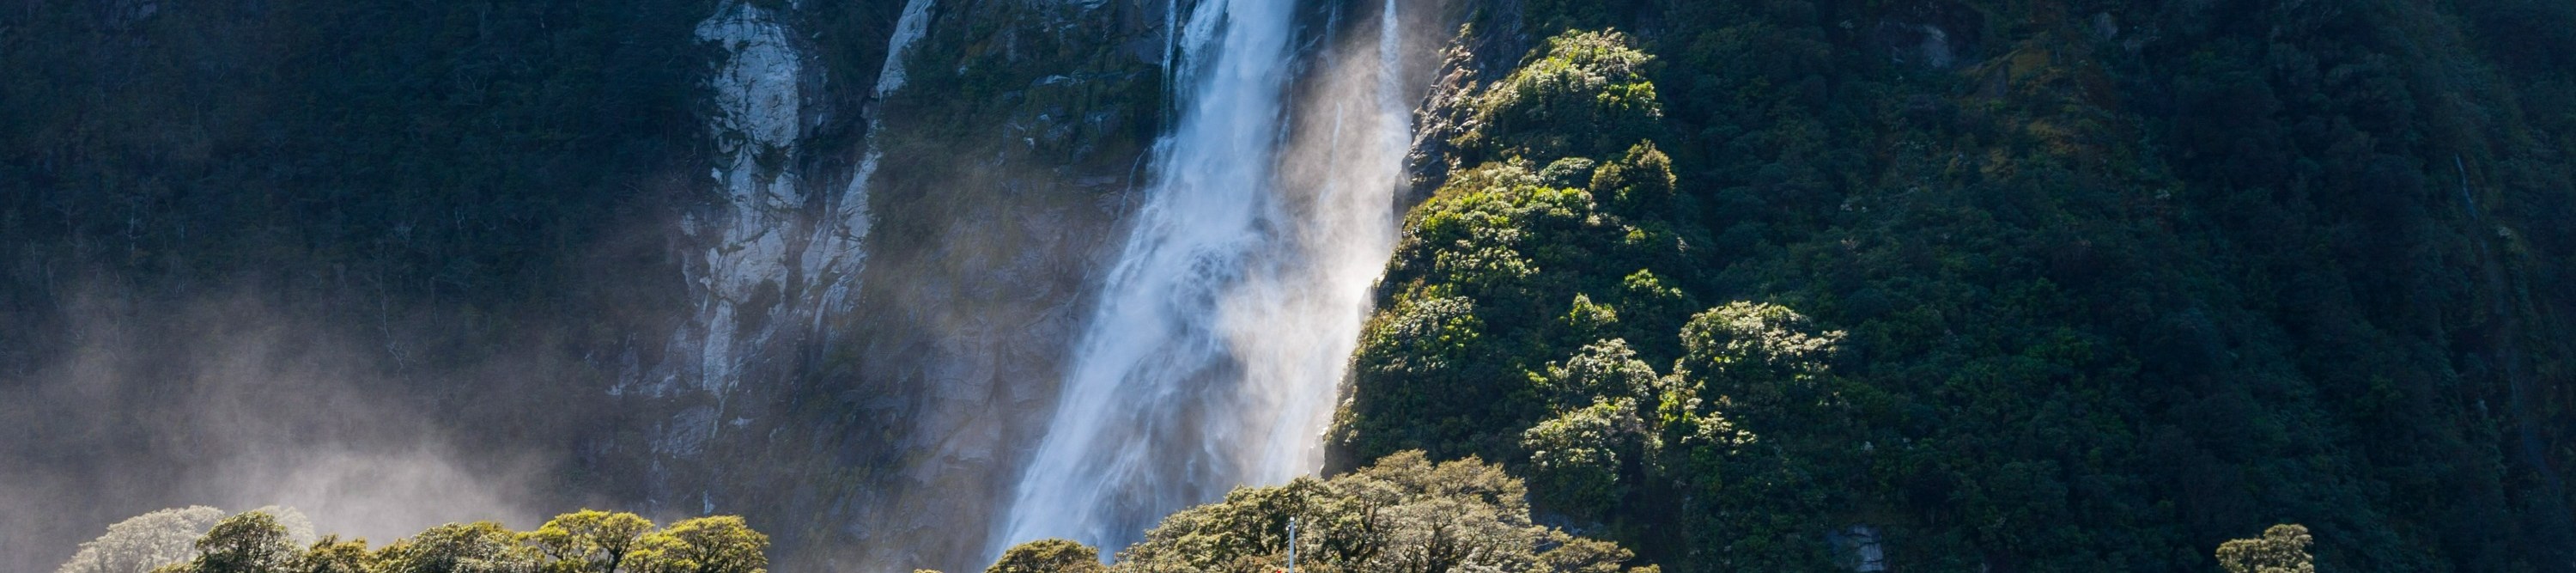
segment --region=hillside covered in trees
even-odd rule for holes
[[[1287,560],[1286,521],[1301,523],[1300,568],[1324,571],[2135,571],[2576,572],[2576,86],[2576,5],[2562,0],[847,0],[337,2],[0,0],[0,569],[94,573],[565,571],[897,571],[1264,571]],[[1109,414],[1172,408],[1103,442],[1235,462],[1203,420],[1271,415],[1236,338],[1352,343],[1321,433],[1319,476],[1225,484],[1226,468],[1121,450],[1099,470],[1198,495],[1191,506],[1132,491],[1100,496],[1118,512],[1181,510],[1115,541],[1006,539],[1003,531],[1109,286],[1133,278],[1129,242],[1201,107],[1191,86],[1247,75],[1209,62],[1237,46],[1203,39],[1249,26],[1190,16],[1240,8],[1279,20],[1272,106],[1230,117],[1280,148],[1217,172],[1289,171],[1261,184],[1297,201],[1352,162],[1337,111],[1392,97],[1409,139],[1383,222],[1393,241],[1356,333],[1287,332],[1289,322],[1133,321],[1202,336],[1137,353],[1208,355],[1172,392],[1119,395]],[[1228,291],[1320,255],[1286,247],[1172,257],[1195,287],[1146,302],[1224,310],[1250,296],[1311,296],[1306,286]],[[1299,236],[1316,206],[1285,200],[1234,242]]]
[[[2209,570],[2208,548],[2283,521],[2307,524],[2322,567],[2351,571],[2566,570],[2576,543],[2565,482],[2571,458],[2570,315],[2570,70],[2562,60],[2576,11],[2544,2],[1919,2],[1541,2],[1480,12],[1461,39],[1451,56],[1421,190],[1358,355],[1351,398],[1332,435],[1346,461],[1407,449],[1501,460],[1529,479],[1540,515],[1628,543],[1668,570],[1822,570],[1867,545],[1900,570]]]

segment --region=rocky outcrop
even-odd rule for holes
[[[608,392],[613,395],[637,394],[650,399],[661,413],[647,432],[645,490],[655,505],[705,513],[716,511],[715,497],[734,467],[709,451],[741,448],[742,440],[727,435],[763,422],[782,382],[804,375],[792,360],[802,346],[819,342],[818,320],[847,311],[847,295],[866,261],[860,246],[868,231],[863,184],[834,188],[795,170],[807,154],[811,124],[836,105],[815,98],[820,79],[810,47],[792,27],[792,15],[751,3],[729,1],[696,27],[695,37],[722,54],[708,83],[707,135],[716,156],[710,175],[712,193],[682,216],[676,242],[691,306],[664,344],[657,365],[628,371]]]

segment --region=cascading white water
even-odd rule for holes
[[[1378,58],[1328,62],[1312,106],[1292,123],[1284,99],[1291,67],[1293,0],[1207,0],[1192,11],[1179,36],[1173,71],[1182,109],[1178,125],[1155,149],[1156,177],[1070,363],[1053,418],[1022,476],[992,550],[1044,536],[1069,538],[1113,549],[1141,534],[1156,518],[1189,504],[1209,501],[1233,486],[1281,482],[1320,468],[1320,440],[1367,309],[1367,290],[1391,252],[1395,230],[1392,193],[1398,188],[1410,128],[1395,74],[1397,27],[1393,0],[1383,10]]]
[[[1397,230],[1394,196],[1404,184],[1404,162],[1411,142],[1411,107],[1401,80],[1401,29],[1395,0],[1384,0],[1374,58],[1335,61],[1309,99],[1330,107],[1306,112],[1280,162],[1282,187],[1292,218],[1293,240],[1267,270],[1233,294],[1222,314],[1252,389],[1268,392],[1246,407],[1279,409],[1270,429],[1253,476],[1260,483],[1273,483],[1316,472],[1322,465],[1321,439],[1369,309],[1369,292],[1393,251]]]

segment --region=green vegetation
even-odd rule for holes
[[[1864,527],[1889,565],[1906,570],[2210,571],[2222,533],[2293,520],[2315,528],[2316,560],[2351,571],[2554,570],[2576,545],[2564,480],[2576,456],[2566,372],[2576,299],[2564,264],[2576,253],[2568,61],[2501,43],[2499,28],[2576,27],[2576,13],[2536,2],[2145,5],[1975,2],[1629,2],[1527,2],[1524,11],[1479,11],[1459,46],[1510,46],[1513,36],[1554,37],[1524,54],[1489,49],[1453,58],[1453,69],[1480,76],[1431,118],[1458,118],[1427,179],[1436,189],[1411,211],[1354,363],[1354,396],[1336,420],[1334,467],[1417,447],[1435,458],[1484,457],[1528,478],[1536,515],[1636,547],[1642,560],[1685,571],[1815,570],[1854,566],[1862,551],[1846,532]]]
[[[1107,569],[1100,561],[1097,549],[1077,542],[1061,539],[1044,539],[1023,543],[1009,548],[993,565],[986,569],[986,573],[1097,573]]]
[[[1521,67],[1473,102],[1475,129],[1451,143],[1472,154],[1488,157],[1570,157],[1610,155],[1654,134],[1663,113],[1653,85],[1643,77],[1650,57],[1628,46],[1627,36],[1613,32],[1576,32],[1549,39],[1546,55]]]
[[[1459,173],[1413,212],[1385,284],[1393,301],[1368,326],[1357,361],[1356,396],[1337,426],[1347,456],[1372,457],[1420,446],[1439,457],[1474,456],[1523,461],[1541,507],[1580,519],[1669,526],[1656,542],[1704,544],[1727,565],[1756,569],[1818,568],[1829,564],[1822,535],[1825,479],[1858,474],[1848,461],[1790,455],[1791,449],[1840,448],[1851,403],[1871,392],[1830,374],[1830,361],[1845,333],[1825,330],[1787,306],[1743,301],[1707,309],[1665,278],[1686,273],[1705,231],[1680,218],[1671,162],[1652,140],[1623,146],[1489,145],[1480,141],[1548,141],[1545,124],[1480,123],[1453,144],[1468,153],[1490,153],[1501,158]],[[1551,41],[1548,50],[1491,90],[1541,89],[1546,100],[1620,102],[1614,109],[1655,109],[1654,90],[1634,77],[1642,56],[1619,34],[1576,33]],[[1477,99],[1475,117],[1499,117],[1493,106],[1521,106],[1532,98],[1490,94]],[[1537,154],[1552,148],[1606,152],[1605,160]],[[1533,77],[1621,78],[1616,81],[1529,81]],[[1790,427],[1800,430],[1766,437],[1751,427]],[[1583,122],[1572,133],[1600,133],[1598,122]]]
[[[77,553],[57,569],[57,573],[144,573],[162,565],[190,559],[194,551],[194,540],[224,518],[224,512],[206,505],[153,511],[114,523],[98,539],[82,543]]]
[[[1901,571],[2429,571],[2552,571],[2576,560],[2568,487],[2576,443],[2576,9],[2565,1],[1525,0],[1472,3],[1457,69],[1473,81],[1430,116],[1437,146],[1353,364],[1353,398],[1333,427],[1335,477],[1254,490],[1175,516],[1115,565],[1128,570],[1249,570],[1285,559],[1278,528],[1292,514],[1312,529],[1311,566],[1366,571],[1465,567],[1610,571],[1634,559],[1681,571],[1819,570],[1852,565],[1859,526]],[[677,307],[669,245],[652,239],[703,185],[702,78],[714,56],[689,36],[715,2],[30,2],[1,13],[0,204],[0,371],[16,383],[73,351],[89,304],[137,318],[131,330],[182,339],[209,331],[170,309],[217,288],[252,291],[323,324],[361,324],[404,380],[387,383],[478,447],[540,437],[558,451],[640,451],[652,421],[587,384],[518,384],[604,375],[654,318],[619,311]],[[890,158],[933,158],[885,174],[872,270],[924,279],[870,283],[893,324],[1019,324],[1079,295],[1088,237],[1101,236],[1167,108],[1151,9],[942,3],[941,23],[915,52],[914,87],[882,101]],[[135,517],[83,548],[63,572],[263,571],[757,571],[761,538],[737,521],[691,521],[658,530],[635,516],[583,511],[524,534],[489,524],[446,525],[388,546],[299,535],[287,515],[188,509]],[[786,409],[733,436],[788,436],[708,463],[750,469],[737,491],[891,488],[905,434],[877,402],[915,388],[909,361],[862,362],[853,344],[820,352],[828,380],[800,380]],[[824,75],[808,162],[848,161],[865,132],[860,114],[896,2],[815,3],[803,16]],[[118,453],[171,447],[146,424],[17,424],[0,444],[9,460],[88,460],[66,482],[201,469]],[[605,456],[572,467],[554,487],[627,499],[647,497],[641,458]],[[474,368],[514,347],[596,358],[450,386],[440,368]],[[1095,550],[1058,542],[1015,549],[996,571],[1062,571],[1097,563]],[[892,532],[865,541],[947,555],[981,551],[975,540]],[[155,386],[100,398],[163,417],[194,397]],[[885,497],[922,501],[992,484],[945,480]],[[1044,278],[998,283],[986,269],[1044,260]],[[820,555],[840,524],[814,520],[793,537]],[[3,411],[27,418],[54,403],[12,387]],[[806,510],[802,496],[743,501],[764,516]],[[2252,541],[2228,535],[2290,521]]]
[[[1455,571],[1526,571],[1542,573],[1655,573],[1656,567],[1622,567],[1633,555],[1613,543],[1583,538],[1531,521],[1521,480],[1508,476],[1501,467],[1471,459],[1433,463],[1420,452],[1399,452],[1364,468],[1327,479],[1301,478],[1281,486],[1237,489],[1222,501],[1186,509],[1167,517],[1140,542],[1118,553],[1108,572],[1204,572],[1267,573],[1285,568],[1290,554],[1288,527],[1292,519],[1298,526],[1295,549],[1297,570],[1321,573],[1425,573]],[[1103,570],[1095,549],[1065,540],[1049,539],[1014,546],[986,573],[1069,573]]]
[[[578,262],[571,251],[636,216],[631,207],[671,194],[671,178],[695,177],[703,70],[713,57],[689,37],[692,23],[713,11],[713,1],[415,4],[373,1],[305,4],[33,2],[0,19],[0,68],[23,71],[25,80],[1,84],[0,181],[0,238],[28,250],[11,253],[69,265],[95,265],[144,287],[162,287],[268,269],[282,285],[338,264],[345,278],[398,297],[446,297],[500,307],[495,294],[558,286],[560,266]],[[12,270],[5,291],[41,297],[64,285]]]
[[[2228,573],[2315,573],[2312,558],[2307,549],[2312,540],[2305,527],[2295,524],[2285,524],[2269,527],[2260,538],[2232,540],[2220,545],[2215,556]]]
[[[494,522],[441,525],[375,550],[368,549],[366,541],[324,536],[308,545],[297,543],[286,521],[301,521],[300,513],[285,521],[265,508],[220,519],[192,542],[186,554],[120,551],[105,541],[118,537],[116,528],[99,544],[85,545],[82,559],[64,566],[65,573],[128,571],[134,568],[74,568],[99,566],[96,554],[113,557],[114,562],[146,567],[160,573],[765,573],[769,540],[733,515],[688,519],[657,530],[650,521],[632,514],[587,510],[561,515],[532,532],[514,532]],[[157,512],[117,525],[126,530],[199,516],[201,507],[179,512]]]

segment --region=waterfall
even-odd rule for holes
[[[1394,201],[1410,130],[1395,71],[1398,29],[1392,0],[1384,8],[1375,58],[1331,58],[1321,68],[1303,106],[1285,101],[1295,58],[1290,48],[1295,12],[1292,0],[1207,0],[1189,11],[1172,68],[1181,117],[1152,153],[1156,176],[1070,360],[1053,416],[1024,471],[992,549],[1043,537],[1070,538],[1113,550],[1134,539],[1162,516],[1190,504],[1211,501],[1234,486],[1275,483],[1319,470],[1321,439],[1366,311],[1368,290],[1392,249],[1395,231]]]

